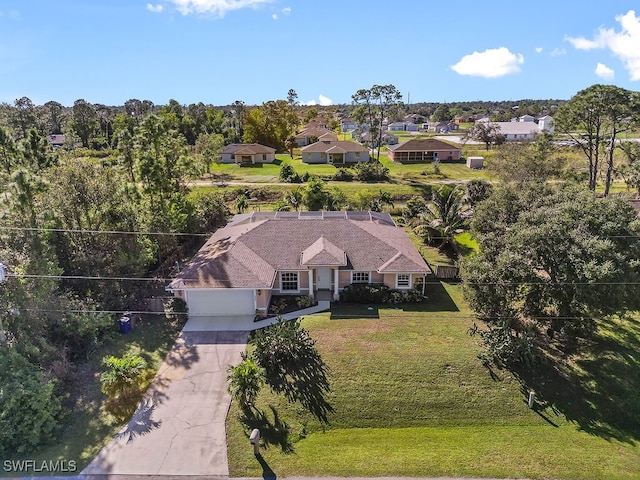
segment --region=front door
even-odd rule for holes
[[[316,277],[316,286],[317,290],[330,290],[331,288],[332,273],[332,269],[327,267],[319,267],[316,271],[317,276]]]

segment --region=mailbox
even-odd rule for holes
[[[259,454],[259,447],[260,433],[259,429],[255,428],[257,429],[253,429],[249,437],[250,441],[254,448],[254,454]]]

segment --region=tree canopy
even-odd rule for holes
[[[595,328],[595,318],[640,308],[640,222],[634,209],[624,198],[596,196],[593,192],[573,186],[506,185],[499,188],[486,200],[477,205],[472,223],[472,231],[479,244],[479,252],[462,262],[462,274],[466,296],[472,308],[486,326],[477,329],[489,359],[501,363],[529,363],[539,357],[543,345],[558,331],[566,341],[587,334]]]

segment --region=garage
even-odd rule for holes
[[[255,290],[241,289],[191,289],[186,292],[186,301],[189,311],[189,317],[198,316],[220,316],[251,315],[255,315]]]

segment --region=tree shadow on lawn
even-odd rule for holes
[[[273,406],[269,405],[273,420],[270,420],[266,413],[256,408],[245,410],[238,414],[238,419],[245,428],[245,434],[248,439],[251,431],[256,428],[260,431],[260,438],[265,447],[274,446],[278,446],[283,453],[294,453],[293,443],[290,440],[290,427],[285,421],[280,419],[278,412]]]
[[[613,439],[635,445],[640,439],[640,401],[637,396],[640,385],[640,325],[632,320],[627,323],[628,329],[609,321],[604,328],[613,334],[597,333],[591,341],[588,347],[592,354],[588,355],[575,355],[571,361],[550,361],[541,365],[534,371],[520,371],[514,372],[520,380],[522,391],[527,402],[530,389],[536,392],[536,402],[534,409],[549,422],[554,423],[546,417],[546,413],[562,414],[569,420],[579,425],[582,430],[608,440]]]

